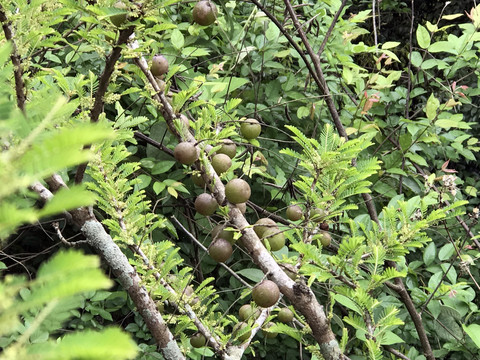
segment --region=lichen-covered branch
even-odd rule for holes
[[[242,241],[246,249],[251,255],[254,262],[270,279],[276,283],[280,290],[289,300],[296,310],[304,315],[321,350],[323,357],[327,360],[335,360],[342,359],[343,355],[333,333],[323,308],[319,303],[311,289],[305,284],[297,283],[288,277],[262,243],[252,228],[238,208],[231,206],[230,217],[230,223],[242,232]],[[136,58],[136,63],[141,69],[156,92],[153,98],[163,105],[161,109],[167,124],[173,133],[177,133],[172,121],[176,116],[153,76],[150,72],[146,60],[142,57]],[[222,206],[227,205],[224,185],[212,169],[206,173],[212,174],[211,190],[217,201]],[[197,143],[193,135],[186,130],[183,134],[178,134],[181,139],[192,142]]]
[[[141,281],[137,273],[121,250],[111,237],[105,230],[103,226],[93,215],[87,208],[81,208],[69,212],[72,217],[74,224],[78,226],[84,235],[88,244],[102,257],[111,269],[114,275],[119,281],[122,286],[128,293],[146,324],[157,344],[159,350],[166,360],[184,360],[185,358],[181,352],[172,334],[168,328],[157,308],[155,303],[149,295],[146,289],[141,285]],[[40,183],[36,182],[30,188],[39,194],[43,201],[49,201],[55,196]],[[49,180],[58,188],[65,186],[62,182],[56,182],[54,177]]]

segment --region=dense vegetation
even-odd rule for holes
[[[480,253],[479,219],[480,153],[478,104],[480,25],[480,8],[468,1],[444,4],[425,14],[427,2],[388,0],[369,2],[331,0],[303,2],[228,2],[160,0],[121,1],[105,0],[1,0],[0,81],[0,238],[2,248],[0,262],[0,359],[328,359],[477,359],[480,347],[479,270],[475,265]]]

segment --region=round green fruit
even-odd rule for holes
[[[269,229],[273,229],[278,230],[278,226],[277,226],[276,222],[269,218],[260,218],[254,225],[254,230],[258,237],[261,238],[263,237],[265,231]]]
[[[218,151],[217,149],[217,154],[224,154],[228,156],[233,159],[235,157],[236,153],[236,145],[233,141],[229,139],[224,139],[226,140],[223,140],[221,148]]]
[[[192,15],[193,15],[193,20],[198,24],[204,26],[208,26],[212,24],[215,20],[218,12],[216,5],[211,1],[207,0],[203,0],[196,3],[194,7]]]
[[[152,60],[152,64],[150,68],[150,72],[155,76],[160,76],[166,74],[168,71],[168,67],[169,65],[167,59],[162,55],[158,54],[154,56]]]
[[[215,261],[220,262],[224,262],[228,260],[232,254],[233,253],[233,249],[231,243],[226,240],[222,238],[216,238],[212,243],[209,248],[209,254]]]
[[[278,334],[277,332],[269,331],[269,327],[270,328],[276,324],[272,322],[267,323],[262,329],[262,334],[263,334],[265,338],[270,339],[275,338]]]
[[[217,224],[212,230],[212,237],[215,241],[216,238],[222,238],[226,240],[232,244],[234,244],[235,240],[234,239],[234,232],[225,230],[225,226],[221,224]]]
[[[204,335],[200,333],[196,333],[190,338],[190,342],[191,346],[195,348],[199,348],[204,347],[206,343],[206,339]]]
[[[244,203],[249,199],[251,194],[251,190],[249,185],[246,181],[237,178],[229,181],[225,187],[225,194],[228,201],[233,204]]]
[[[240,127],[240,131],[243,137],[249,140],[257,138],[260,135],[261,131],[261,126],[257,119],[250,118],[243,121],[242,122]]]
[[[114,4],[114,8],[121,10],[123,10],[126,12],[116,14],[111,16],[110,20],[116,27],[120,27],[123,23],[125,23],[127,19],[127,15],[126,11],[127,9],[127,5],[121,1],[119,1]]]
[[[231,159],[228,155],[224,154],[217,154],[213,156],[212,161],[211,163],[215,171],[218,175],[220,175],[226,172],[231,167],[232,163]]]
[[[319,238],[320,242],[323,247],[327,247],[331,244],[331,240],[332,240],[331,236],[328,232],[324,231],[321,232],[321,237]]]
[[[264,280],[259,284],[252,290],[252,297],[255,302],[258,306],[266,308],[272,306],[277,303],[279,299],[280,293],[278,286],[272,281],[268,280]]]
[[[240,320],[245,321],[251,318],[252,316],[255,320],[256,319],[260,316],[261,312],[258,308],[256,308],[251,304],[244,304],[239,310],[239,316]]]
[[[310,215],[310,219],[318,223],[323,221],[324,219],[328,214],[324,209],[315,208],[311,210]]]
[[[248,327],[247,323],[243,322],[239,322],[241,323],[236,324],[233,329],[233,336],[236,337],[241,331],[247,327]],[[251,335],[251,330],[249,330],[237,338],[242,343],[248,340]]]
[[[286,214],[287,218],[292,221],[297,221],[303,218],[303,211],[301,207],[298,205],[291,205],[287,207]]]
[[[207,193],[203,193],[198,196],[195,200],[195,201],[194,205],[197,212],[203,215],[208,216],[212,215],[217,210],[218,206],[218,204],[215,198],[211,194]]]
[[[194,144],[189,142],[179,142],[174,149],[174,156],[176,160],[185,165],[192,165],[197,159],[198,161],[198,151]]]
[[[271,251],[277,251],[281,249],[285,246],[285,238],[282,232],[277,228],[278,229],[272,228],[268,228],[270,229],[265,230],[263,234],[262,238],[264,242],[268,242]]]
[[[196,173],[192,175],[192,179],[193,183],[199,187],[204,188],[206,184],[206,183],[201,174],[200,173]]]
[[[242,214],[245,214],[246,212],[246,203],[244,202],[245,203],[240,203],[236,204],[236,207],[240,210]]]
[[[283,323],[288,323],[292,321],[294,317],[294,315],[292,311],[288,308],[282,308],[279,312],[277,316],[278,320]]]

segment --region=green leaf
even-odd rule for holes
[[[425,110],[426,115],[429,120],[433,120],[435,119],[437,115],[437,111],[439,107],[440,103],[439,101],[432,93],[427,101],[427,102]]]
[[[178,50],[183,48],[184,44],[184,37],[180,30],[176,29],[174,29],[171,34],[171,42],[174,47]]]
[[[400,337],[394,333],[390,331],[386,331],[383,335],[381,339],[381,345],[390,345],[400,343],[404,343],[405,341]]]
[[[425,249],[424,251],[423,258],[425,265],[428,266],[435,260],[436,254],[436,247],[435,243],[431,242]]]
[[[425,49],[429,47],[430,45],[430,35],[427,29],[421,25],[419,25],[416,32],[416,36],[418,44],[421,48]]]
[[[261,270],[252,268],[248,268],[246,269],[242,269],[236,272],[239,274],[243,276],[252,281],[257,282],[261,281],[264,277],[265,276],[263,272]]]
[[[381,46],[382,50],[386,50],[397,47],[397,46],[401,44],[400,42],[396,42],[390,41],[391,42],[386,42]]]
[[[363,315],[362,309],[352,300],[345,296],[341,294],[335,294],[334,297],[335,301],[336,301],[351,310],[354,311],[360,315],[364,316]]]
[[[443,261],[450,258],[453,254],[455,251],[454,245],[450,243],[443,245],[438,254],[438,256],[439,260]]]
[[[44,360],[70,360],[83,359],[96,360],[131,359],[135,358],[138,350],[136,344],[132,341],[128,335],[117,328],[109,328],[99,332],[88,330],[66,335],[58,341],[52,340],[46,343],[33,345],[29,348],[28,352],[30,356]]]
[[[39,216],[42,217],[48,216],[60,213],[63,211],[72,209],[93,204],[96,198],[95,194],[87,190],[82,186],[76,186],[69,188],[61,188],[54,196],[52,200],[48,201],[43,209],[39,212]]]
[[[457,52],[450,42],[446,41],[439,41],[432,44],[428,47],[428,50],[433,53],[440,52],[445,52],[457,55]]]
[[[412,65],[417,66],[415,67],[420,67],[422,63],[423,60],[421,55],[419,52],[415,51],[413,51],[411,55],[411,61]]]
[[[413,162],[419,165],[424,166],[428,166],[428,165],[424,158],[421,156],[417,154],[409,152],[405,156]]]
[[[464,330],[467,334],[473,341],[477,347],[478,348],[480,349],[480,325],[476,324],[472,324],[467,326],[464,324],[462,324],[462,326]]]

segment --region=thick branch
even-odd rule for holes
[[[171,360],[179,360],[184,358],[174,338],[156,307],[155,303],[149,295],[146,289],[141,285],[141,281],[137,273],[129,263],[127,258],[113,240],[106,232],[100,222],[92,218],[83,223],[81,230],[85,236],[88,242],[102,257],[107,263],[115,276],[134,302],[138,311],[144,320],[154,339],[160,351],[165,358]]]
[[[320,59],[315,56],[307,38],[300,24],[293,8],[288,0],[283,0],[299,34],[314,64],[316,72],[322,83],[321,89],[326,96],[327,105],[339,134],[347,139],[349,139],[342,124],[325,80],[320,64]],[[401,278],[395,278],[394,282],[397,287],[400,298],[405,305],[414,323],[422,345],[425,356],[430,360],[434,359],[433,353],[424,327],[419,314],[416,310],[412,300],[405,287]],[[364,193],[362,195],[364,199],[371,219],[379,224],[378,218],[374,204],[370,194]],[[391,262],[386,262],[386,265],[396,268],[396,264]]]
[[[12,43],[12,51],[10,57],[14,67],[15,88],[18,108],[25,114],[25,104],[26,100],[25,91],[25,84],[22,77],[23,73],[23,70],[21,62],[20,57],[17,52],[17,48],[14,41],[10,23],[2,6],[0,4],[0,22],[2,22],[2,26],[6,39]]]
[[[295,282],[288,277],[262,243],[252,228],[238,208],[231,206],[230,217],[230,222],[242,232],[242,242],[256,264],[270,279],[276,283],[280,290],[289,300],[297,310],[304,315],[321,350],[323,357],[327,360],[333,360],[342,359],[342,354],[323,308],[318,302],[313,292],[307,285]],[[172,121],[176,116],[167,100],[149,70],[145,59],[141,57],[135,61],[141,69],[156,92],[154,98],[162,104],[162,111],[167,124],[175,134],[176,130]],[[218,203],[222,205],[227,205],[225,198],[225,187],[209,163],[207,173],[211,178],[211,189]],[[179,136],[189,141],[197,143],[193,135],[186,131]]]
[[[146,289],[141,285],[141,281],[138,275],[134,269],[130,264],[127,258],[103,227],[101,223],[85,208],[69,211],[75,224],[79,226],[86,239],[88,244],[94,248],[106,262],[122,286],[127,292],[136,306],[138,311],[144,320],[164,358],[168,360],[185,360],[174,338],[156,307],[155,303],[149,295]],[[51,200],[54,196],[50,191],[37,182],[30,187],[39,194],[44,201]],[[56,187],[62,187],[65,185],[59,182]],[[50,181],[55,182],[54,178]]]

